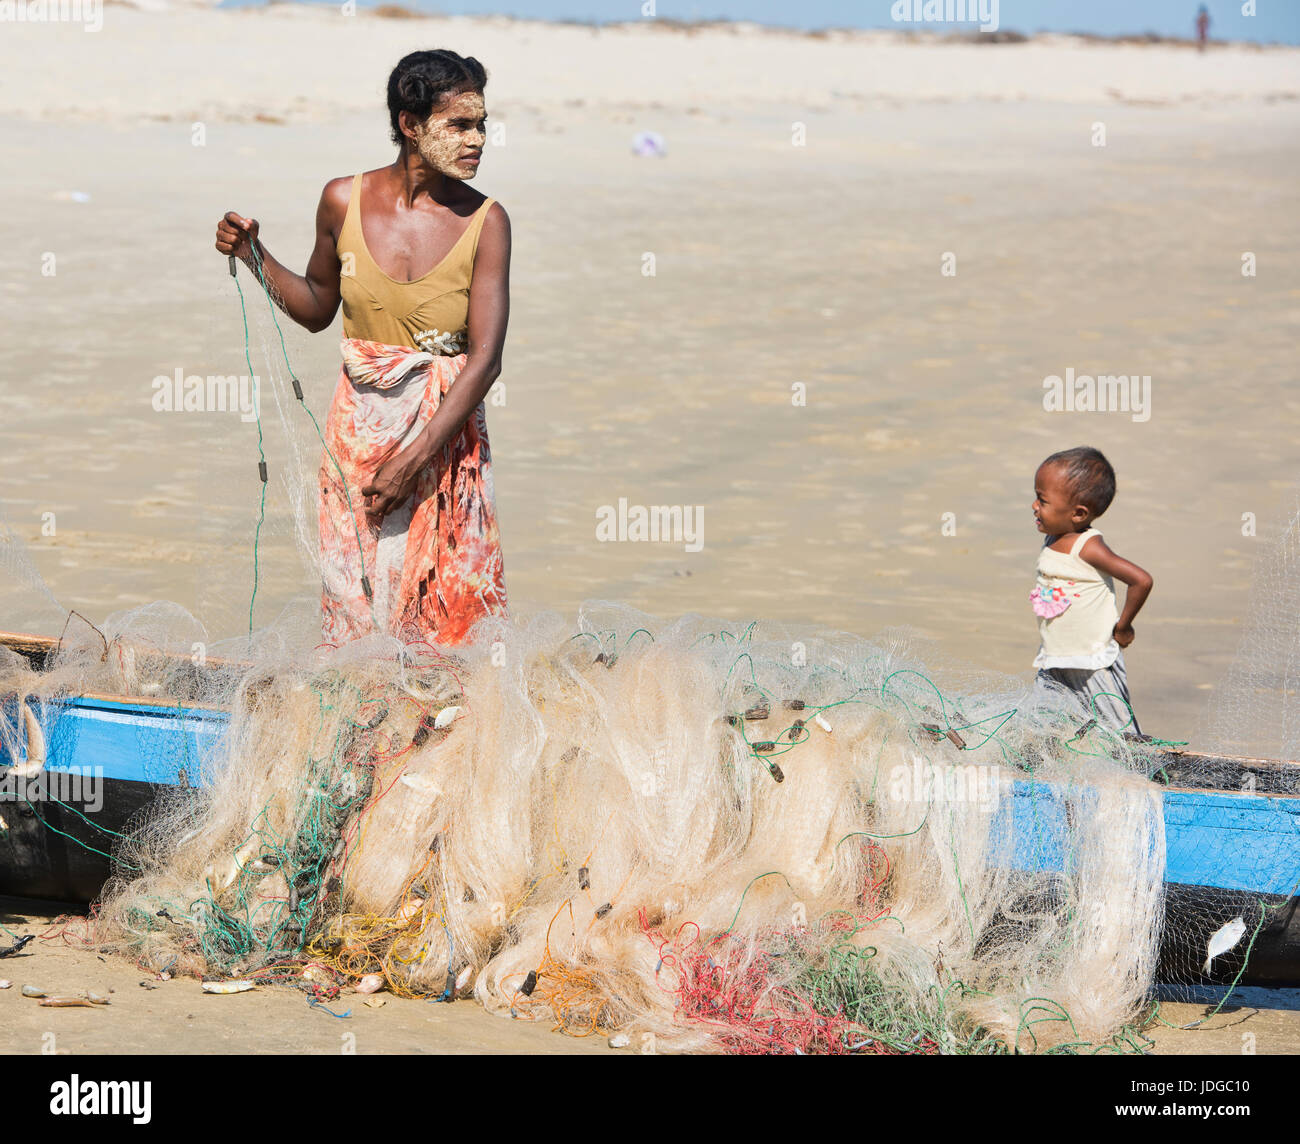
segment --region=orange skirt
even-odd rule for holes
[[[466,355],[439,355],[358,339],[343,340],[344,362],[325,428],[326,452],[320,468],[319,524],[324,641],[337,645],[377,632],[394,635],[407,644],[424,642],[446,646],[466,643],[474,625],[486,616],[504,616],[507,606],[485,411],[481,402],[462,430],[419,477],[414,493],[379,521],[366,512],[362,491],[379,467],[413,440],[427,424],[466,363]]]

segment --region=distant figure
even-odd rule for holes
[[[1208,40],[1208,32],[1210,24],[1210,16],[1206,7],[1203,3],[1199,9],[1196,24],[1198,39],[1198,50],[1204,52]]]
[[[634,137],[632,145],[633,154],[643,157],[664,157],[666,153],[665,143],[662,135],[651,131],[641,131]]]
[[[1153,579],[1145,570],[1118,556],[1106,544],[1091,522],[1106,511],[1115,496],[1115,471],[1097,449],[1080,447],[1049,455],[1036,472],[1033,510],[1039,531],[1047,534],[1037,565],[1037,583],[1030,595],[1042,642],[1034,666],[1038,669],[1037,688],[1048,691],[1064,688],[1080,701],[1088,717],[1113,730],[1141,734],[1129,697],[1122,650],[1136,638],[1132,622],[1151,590]],[[1118,611],[1113,578],[1128,585],[1122,613]]]

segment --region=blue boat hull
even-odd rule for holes
[[[174,797],[197,784],[202,760],[220,739],[228,720],[223,713],[179,706],[103,698],[81,697],[48,702],[38,715],[46,741],[47,763],[39,778],[22,782],[0,770],[0,815],[8,828],[0,834],[0,895],[82,904],[94,901],[113,872],[130,874],[130,867],[112,861],[124,837],[159,798]],[[5,717],[11,726],[21,725],[15,701],[5,704]],[[0,767],[14,763],[0,742]]]
[[[222,712],[124,699],[78,697],[49,702],[39,715],[48,746],[43,791],[28,788],[23,798],[1,787],[0,811],[9,829],[0,835],[0,896],[38,898],[82,904],[95,900],[112,873],[130,874],[130,867],[114,870],[111,856],[141,814],[162,797],[182,797],[200,781],[202,762],[219,742],[228,721]],[[1265,794],[1167,788],[1163,796],[1166,843],[1166,919],[1161,980],[1206,980],[1198,974],[1207,936],[1235,916],[1247,916],[1252,932],[1261,919],[1244,982],[1300,986],[1300,794]],[[1068,809],[1062,789],[1051,784],[1018,781],[993,828],[1011,831],[1012,864],[1032,882],[1048,884],[1065,870]],[[1246,942],[1214,963],[1214,979],[1230,981],[1241,968]],[[11,701],[5,715],[15,726],[17,712]],[[0,767],[13,763],[0,744]]]
[[[1241,916],[1254,938],[1244,982],[1261,985],[1300,985],[1300,802],[1300,794],[1273,795],[1181,788],[1164,790],[1161,800],[1165,833],[1165,912],[1159,978],[1166,983],[1206,983],[1202,969],[1208,937],[1226,923]],[[1065,790],[1056,784],[1015,782],[1010,805],[995,818],[993,830],[1010,830],[1011,866],[1049,882],[1066,871],[1069,810]],[[1231,982],[1241,970],[1249,942],[1242,940],[1234,950],[1214,960],[1210,979]]]

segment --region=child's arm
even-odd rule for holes
[[[1093,537],[1083,547],[1079,554],[1080,558],[1103,573],[1127,585],[1125,602],[1114,630],[1114,638],[1121,648],[1129,646],[1136,637],[1131,623],[1145,602],[1153,586],[1153,579],[1150,574],[1140,567],[1114,553],[1100,537]]]

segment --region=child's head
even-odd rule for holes
[[[1038,468],[1035,479],[1035,498],[1033,509],[1040,531],[1053,536],[1087,529],[1093,520],[1104,513],[1114,499],[1116,484],[1113,467],[1099,450],[1089,447],[1078,447],[1050,455]]]

